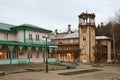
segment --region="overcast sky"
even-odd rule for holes
[[[120,9],[120,0],[0,0],[0,22],[7,23],[11,24],[18,25],[26,23],[31,24],[42,27],[48,29],[52,30],[53,31],[56,29],[58,29],[58,31],[66,31],[67,29],[67,25],[70,24],[71,24],[72,29],[77,29],[78,27],[78,15],[83,12],[94,13],[95,13],[96,17],[96,25],[99,23],[104,22],[104,23],[108,21],[110,17],[114,16],[115,12],[119,9]]]

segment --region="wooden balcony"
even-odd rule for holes
[[[79,48],[73,48],[75,47],[72,48],[68,48],[70,49],[64,48],[60,48],[59,47],[58,52],[72,52],[70,53],[74,52],[72,53],[77,52],[81,51],[80,50]]]
[[[46,40],[38,39],[40,40],[33,39],[29,40],[31,39],[26,39],[26,43],[33,44],[38,44],[45,45],[46,44]],[[47,45],[55,45],[55,41],[47,41]]]
[[[64,41],[66,42],[57,42],[54,44],[59,45],[78,45],[80,43],[78,41],[74,42]]]

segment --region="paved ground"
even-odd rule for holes
[[[45,66],[45,64],[41,63],[32,63],[30,64],[25,64],[11,65],[0,65],[0,71],[5,71],[3,72],[9,73],[17,71],[25,70],[27,68],[44,68]]]
[[[58,75],[58,73],[68,72],[73,71],[83,70],[90,69],[95,69],[95,67],[93,67],[90,65],[86,65],[80,64],[80,66],[79,66],[75,69],[65,70],[49,71],[49,73],[45,73],[45,71],[37,72],[27,72],[23,73],[9,74],[4,76],[0,76],[0,80],[120,80],[120,67],[114,67],[106,66],[103,68],[96,68],[98,69],[102,69],[103,71],[94,72],[90,73],[86,73],[82,74],[74,75],[67,76],[63,75]]]

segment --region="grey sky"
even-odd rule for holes
[[[63,31],[67,30],[67,25],[70,24],[71,24],[72,29],[77,29],[78,27],[78,15],[82,12],[95,13],[96,15],[96,24],[103,22],[106,22],[110,17],[114,16],[115,12],[119,9],[120,9],[120,0],[0,0],[0,22],[1,22],[18,25],[21,24],[27,23],[39,26],[44,28],[49,29],[54,31],[56,29]]]

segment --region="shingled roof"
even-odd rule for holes
[[[7,31],[11,32],[11,29],[9,29],[15,26],[15,25],[8,24],[0,22],[0,31]]]
[[[78,32],[73,32],[75,33],[65,34],[59,34],[56,36],[52,35],[51,39],[66,39],[75,38],[79,38],[79,36]],[[96,40],[98,40],[109,39],[111,39],[105,36],[96,36]],[[53,36],[54,36],[54,37],[53,38]]]
[[[19,25],[11,28],[11,29],[16,30],[21,30],[25,29],[28,30],[32,30],[40,32],[51,33],[53,31],[46,29],[42,28],[31,24],[21,24],[23,25]]]
[[[51,33],[53,31],[46,29],[33,25],[29,24],[15,25],[8,24],[0,22],[0,31],[14,32],[18,30],[24,30],[22,29],[31,30],[47,33]]]

